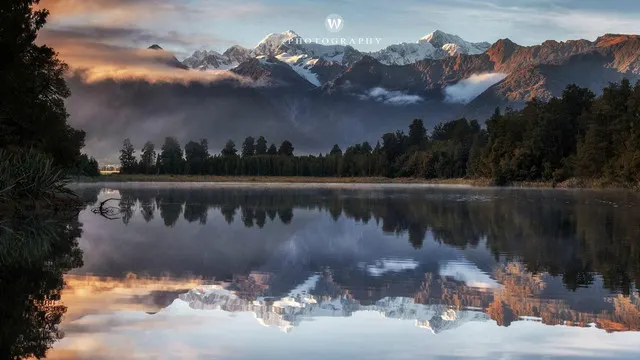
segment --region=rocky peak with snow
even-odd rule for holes
[[[247,60],[259,56],[293,58],[306,61],[304,67],[315,73],[323,72],[322,68],[314,72],[312,68],[329,64],[333,68],[337,65],[347,67],[360,60],[364,55],[368,55],[387,65],[408,65],[424,59],[439,59],[459,54],[480,54],[490,47],[489,43],[470,43],[457,36],[436,31],[422,38],[417,42],[396,44],[375,52],[365,53],[359,51],[348,45],[329,45],[304,42],[302,37],[292,30],[283,32],[268,34],[252,50],[236,45],[229,48],[222,55],[214,51],[198,50],[183,62],[191,68],[204,70],[211,69],[226,69],[234,67]],[[301,62],[284,61],[291,65],[301,66]],[[317,65],[317,60],[324,60]]]
[[[348,317],[359,311],[370,311],[379,313],[386,318],[415,321],[416,326],[429,329],[435,334],[454,328],[471,321],[490,321],[489,315],[480,311],[467,309],[453,309],[446,305],[431,305],[416,303],[413,298],[403,297],[385,297],[370,305],[364,305],[347,294],[337,294],[332,296],[328,294],[318,295],[311,294],[322,279],[319,275],[312,275],[305,281],[292,289],[285,296],[265,298],[258,296],[255,300],[245,299],[224,287],[219,285],[205,286],[193,289],[186,293],[179,295],[179,300],[187,303],[190,308],[200,310],[220,310],[230,312],[253,312],[261,325],[277,327],[285,332],[289,332],[306,320],[322,317]]]
[[[279,55],[279,50],[281,45],[291,42],[300,37],[298,34],[291,30],[289,30],[282,33],[272,33],[268,35],[259,42],[256,46],[253,51],[256,56],[274,56]]]
[[[428,42],[417,43],[403,43],[389,46],[386,48],[376,52],[370,53],[369,55],[386,65],[406,65],[414,63],[419,60],[444,58],[445,54],[442,50],[435,47]]]
[[[298,66],[303,64],[288,62],[286,58],[270,56],[256,56],[258,57],[248,59],[231,70],[235,74],[249,78],[255,81],[262,86],[275,87],[294,87],[292,88],[307,90],[317,86],[310,77],[305,76],[305,69]]]
[[[457,35],[449,34],[439,30],[437,30],[419,39],[418,44],[428,43],[436,48],[441,49],[448,55],[453,56],[460,54],[467,54],[471,55],[480,54],[486,51],[492,45],[487,42],[482,42],[474,43],[466,41]]]
[[[437,30],[432,33],[421,38],[416,43],[403,43],[391,45],[384,49],[374,52],[368,54],[383,64],[388,65],[409,65],[425,59],[433,60],[442,59],[451,56],[455,56],[459,54],[480,54],[486,51],[492,45],[486,42],[472,43],[464,40],[456,35],[448,34]]]
[[[248,49],[238,45],[234,45],[227,49],[222,55],[227,57],[231,61],[239,64],[240,63],[252,57],[253,53],[251,49]]]
[[[202,70],[207,70],[210,68],[218,68],[222,65],[220,64],[222,55],[214,51],[200,50],[196,50],[191,57],[184,59],[183,63],[191,68]]]
[[[558,94],[567,82],[566,74],[570,74],[577,84],[584,80],[586,85],[597,91],[605,81],[587,82],[570,62],[574,62],[593,67],[589,71],[601,73],[606,81],[615,81],[624,73],[631,79],[640,74],[640,63],[637,59],[640,40],[637,35],[604,35],[595,41],[581,40],[560,42],[549,41],[533,46],[520,46],[508,39],[499,40],[492,45],[485,42],[469,42],[456,35],[437,30],[412,43],[395,44],[378,51],[368,53],[359,51],[351,46],[309,43],[293,31],[269,34],[252,49],[234,46],[222,53],[200,49],[182,63],[168,59],[171,65],[203,70],[233,70],[237,75],[247,76],[261,84],[294,86],[298,90],[322,87],[322,92],[333,94],[341,93],[359,96],[380,88],[393,93],[440,99],[444,89],[479,74],[490,73],[510,74],[510,77],[497,84],[491,84],[492,89],[483,89],[488,94],[467,108],[475,108],[481,102],[482,109],[495,108],[494,99],[504,99],[508,102],[525,101],[533,94],[541,99]],[[531,69],[544,65],[565,66],[547,74],[550,68]],[[559,81],[546,81],[560,77]]]
[[[189,57],[183,60],[183,64],[193,69],[204,70],[211,70],[215,69],[220,70],[226,70],[231,69],[237,66],[241,63],[252,58],[253,57],[249,50],[239,47],[230,48],[222,54],[212,50],[197,50]]]

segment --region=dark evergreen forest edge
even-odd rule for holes
[[[60,301],[60,294],[64,286],[63,274],[82,265],[82,254],[77,241],[82,231],[77,214],[85,204],[66,187],[70,174],[97,175],[98,163],[81,153],[85,136],[84,132],[69,126],[64,101],[70,94],[64,77],[67,67],[50,47],[34,44],[37,34],[47,21],[48,11],[32,9],[39,2],[34,0],[2,0],[0,4],[0,118],[0,289],[0,319],[0,359],[44,358],[49,348],[65,334],[58,327],[67,308]]]
[[[126,138],[120,152],[121,174],[310,177],[357,178],[362,177],[407,178],[431,180],[454,179],[485,179],[478,184],[506,185],[517,183],[545,182],[555,185],[563,182],[568,186],[612,186],[637,187],[640,180],[640,82],[633,86],[627,79],[604,88],[601,96],[597,97],[588,89],[572,85],[567,86],[562,95],[547,102],[532,100],[521,110],[507,109],[502,112],[497,108],[483,128],[478,121],[464,118],[438,124],[429,133],[419,118],[409,124],[408,133],[399,131],[383,134],[380,141],[373,145],[367,142],[350,146],[343,150],[337,144],[325,154],[313,155],[295,155],[293,142],[286,140],[279,145],[269,144],[264,137],[247,137],[239,147],[230,139],[220,153],[211,156],[206,139],[188,142],[183,149],[176,138],[168,137],[157,153],[153,142],[145,142],[138,160],[135,146]],[[152,179],[154,177],[129,177],[128,179]]]
[[[35,44],[38,32],[45,25],[49,12],[44,9],[35,11],[33,7],[39,2],[34,0],[9,0],[0,3],[0,47],[3,51],[0,61],[0,134],[0,210],[2,214],[13,213],[17,207],[49,207],[53,205],[64,207],[73,194],[65,188],[70,174],[99,175],[97,162],[80,152],[84,145],[85,132],[70,127],[64,101],[71,95],[64,76],[68,68],[58,57],[55,51],[48,46]]]

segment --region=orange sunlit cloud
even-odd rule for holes
[[[170,322],[165,318],[140,313],[154,313],[166,307],[178,294],[187,292],[191,289],[209,283],[198,278],[145,277],[131,274],[124,278],[115,278],[92,276],[65,275],[65,287],[61,294],[62,303],[68,308],[63,320],[62,329],[66,336],[48,353],[46,358],[59,360],[74,359],[96,359],[117,358],[128,359],[134,351],[137,340],[117,335],[118,347],[114,348],[105,344],[104,335],[115,329],[152,329],[175,328],[181,324],[188,327],[198,322],[191,318],[182,323]],[[141,314],[144,318],[124,319],[119,322],[101,321],[101,317],[91,315],[112,315],[120,312],[132,314]],[[197,358],[196,353],[190,354],[189,349],[180,348],[180,344],[171,344],[172,352],[181,354],[181,358]],[[148,349],[150,358],[158,358],[158,349]]]
[[[154,22],[167,21],[177,14],[188,16],[195,14],[188,6],[168,0],[42,0],[36,7],[49,9],[50,13],[49,23],[39,34],[38,43],[53,47],[70,67],[74,75],[78,75],[85,81],[90,83],[108,80],[142,80],[154,83],[159,82],[186,83],[194,82],[207,83],[222,81],[229,81],[251,85],[251,81],[229,72],[221,71],[187,71],[177,68],[178,62],[171,52],[147,50],[151,44],[160,44],[164,47],[180,49],[192,48],[196,44],[221,44],[227,46],[232,43],[209,34],[181,34],[173,30],[155,31],[141,27],[141,21],[150,20]]]
[[[68,322],[90,314],[104,314],[122,310],[152,312],[162,309],[166,304],[153,303],[150,297],[153,293],[185,292],[206,282],[196,277],[190,278],[150,278],[131,275],[124,278],[113,278],[89,276],[65,275],[65,287],[61,295],[64,304],[68,309],[63,321]]]
[[[139,23],[142,19],[157,21],[162,17],[185,20],[198,18],[202,20],[240,18],[252,15],[265,15],[279,10],[261,3],[252,1],[230,2],[226,0],[209,0],[199,3],[195,7],[183,1],[177,0],[41,0],[37,8],[44,8],[49,10],[52,21],[71,20],[76,19],[83,23],[106,24],[111,25],[134,24]]]
[[[120,24],[134,22],[142,17],[152,17],[157,15],[159,11],[163,11],[165,8],[159,1],[153,0],[144,1],[138,0],[102,0],[98,1],[86,0],[41,0],[37,8],[44,8],[50,11],[50,17],[53,21],[80,16],[86,21],[90,21],[94,23],[111,24]]]
[[[91,83],[110,79],[121,80],[142,80],[150,82],[166,82],[185,83],[194,82],[209,83],[228,80],[251,86],[251,81],[228,71],[198,71],[178,69],[175,65],[177,61],[172,53],[166,51],[134,48],[103,43],[93,41],[89,38],[77,35],[71,35],[67,32],[52,30],[45,30],[39,35],[38,42],[53,47],[59,54],[62,60],[68,63],[74,73],[82,77],[84,81]]]

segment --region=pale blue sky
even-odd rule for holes
[[[326,0],[322,1],[298,0],[231,1],[225,0],[90,0],[80,3],[74,0],[43,0],[42,4],[53,11],[49,29],[71,29],[86,32],[86,28],[90,26],[89,37],[94,36],[100,41],[130,46],[143,46],[150,42],[156,42],[168,49],[183,53],[200,48],[222,50],[235,43],[251,48],[268,33],[293,30],[303,37],[334,37],[325,28],[323,22],[327,15],[334,13],[341,15],[345,22],[344,29],[339,33],[339,37],[371,37],[382,38],[381,45],[361,46],[361,50],[375,50],[393,43],[412,42],[436,29],[459,35],[469,41],[493,41],[507,37],[522,45],[532,45],[548,39],[563,40],[584,38],[592,40],[605,33],[640,33],[640,1],[634,0],[401,0],[394,1],[378,0]]]

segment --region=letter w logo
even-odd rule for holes
[[[326,19],[328,27],[332,30],[338,30],[340,27],[342,23],[342,19],[338,18],[329,18],[327,19]]]
[[[333,33],[338,32],[343,28],[344,24],[343,18],[339,15],[335,14],[331,14],[326,18],[325,22],[325,26],[328,31]]]

